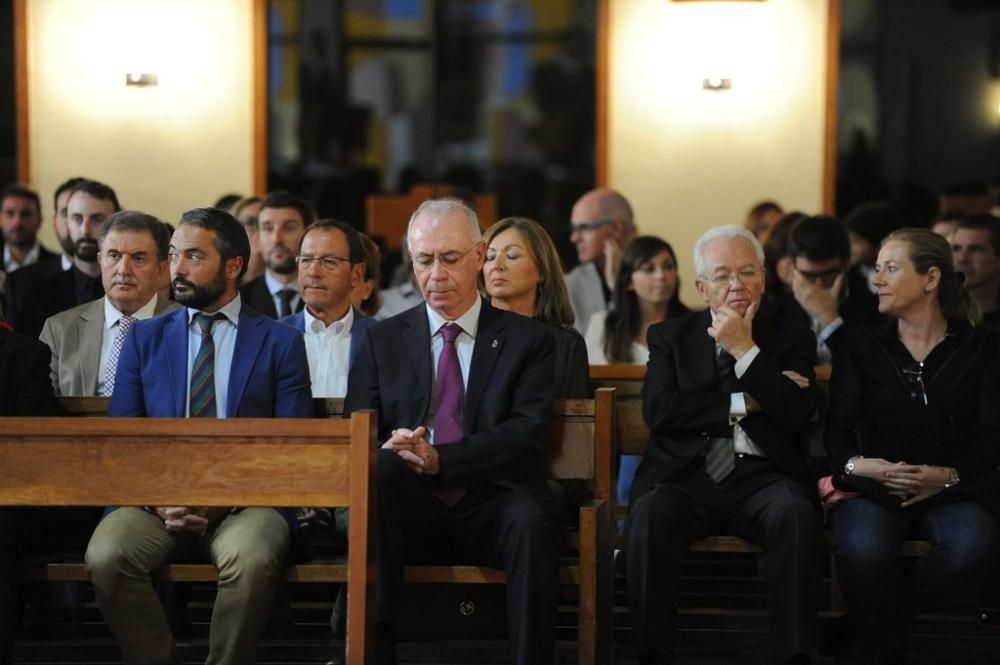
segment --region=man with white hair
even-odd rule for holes
[[[805,462],[805,432],[817,406],[811,384],[817,347],[809,328],[790,326],[759,310],[765,277],[762,247],[750,232],[730,225],[708,230],[695,245],[696,287],[708,310],[668,320],[648,329],[650,358],[642,394],[644,415],[652,434],[633,486],[625,536],[628,589],[640,664],[672,662],[679,568],[683,553],[691,543],[712,533],[735,534],[765,547],[769,593],[771,640],[775,660],[780,663],[808,663],[812,644],[820,569],[820,519]]]

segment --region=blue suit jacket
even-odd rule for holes
[[[348,368],[352,367],[361,341],[367,328],[377,321],[364,315],[354,308],[354,319],[351,332],[351,338],[349,348],[349,359]],[[279,320],[280,322],[291,326],[304,333],[305,327],[304,310],[297,313]]]
[[[303,418],[313,417],[310,376],[304,343],[301,335],[244,305],[240,314],[230,376],[226,412],[228,417],[280,417]],[[167,315],[137,322],[129,332],[119,358],[114,392],[109,409],[110,416],[185,417],[188,387],[188,349],[187,308],[181,308]]]

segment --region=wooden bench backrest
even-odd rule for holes
[[[195,506],[343,506],[351,508],[348,567],[348,615],[347,658],[350,665],[363,665],[372,643],[374,595],[374,527],[372,521],[374,495],[375,417],[371,411],[354,412],[351,419],[304,419],[68,418],[5,418],[0,433],[0,465],[5,480],[0,485],[0,505],[53,506],[65,505],[104,506],[190,505]],[[95,408],[100,402],[68,403],[76,413]]]
[[[390,250],[397,252],[402,251],[401,239],[406,230],[411,215],[422,202],[428,199],[446,195],[449,189],[446,185],[415,185],[407,195],[370,195],[366,201],[366,232],[371,236],[377,235],[382,237]],[[481,226],[487,228],[497,221],[498,207],[496,194],[475,196],[475,207]]]

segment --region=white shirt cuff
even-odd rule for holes
[[[824,344],[830,336],[844,324],[843,318],[839,316],[830,323],[830,324],[820,330],[817,335],[818,341]]]
[[[760,348],[756,345],[755,345],[737,361],[734,366],[734,371],[735,375],[738,379],[742,377],[749,367],[750,365],[760,352]]]
[[[734,425],[743,417],[747,416],[747,411],[745,397],[743,392],[731,393],[730,412],[729,410],[730,424]]]

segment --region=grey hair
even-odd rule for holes
[[[732,225],[724,225],[709,229],[698,239],[694,247],[694,263],[697,275],[705,277],[704,247],[710,242],[719,238],[741,238],[751,245],[761,266],[765,265],[764,252],[759,240],[749,230]]]
[[[430,199],[423,202],[412,214],[408,224],[406,236],[407,249],[412,238],[412,227],[416,219],[422,214],[426,213],[433,217],[441,217],[454,212],[458,212],[464,215],[468,223],[474,242],[479,242],[482,238],[482,232],[476,212],[464,202],[456,198],[447,197],[436,199]]]

